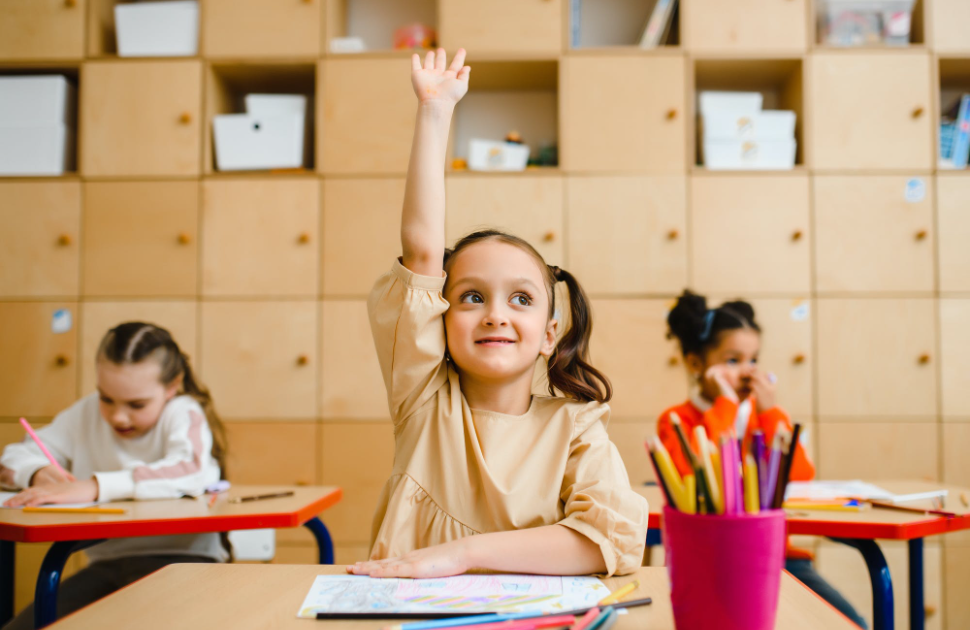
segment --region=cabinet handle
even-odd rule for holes
[[[297,241],[300,244],[308,244],[310,241],[310,237],[309,233],[304,232],[299,235]]]
[[[72,242],[72,239],[70,235],[66,234],[63,234],[58,237],[57,244],[63,247],[69,246]]]
[[[918,361],[920,365],[926,365],[930,363],[931,359],[930,355],[928,353],[924,353],[919,356]]]
[[[65,355],[60,354],[55,357],[55,362],[56,366],[61,367],[67,367],[70,363],[70,359]]]
[[[667,239],[671,241],[675,240],[679,237],[679,233],[677,229],[673,229],[667,232]]]
[[[192,117],[191,113],[186,111],[182,113],[179,117],[179,122],[182,124],[188,124],[192,121]]]
[[[791,234],[791,239],[793,242],[797,242],[801,240],[803,236],[803,232],[800,230],[796,230]]]
[[[804,354],[799,353],[794,356],[792,360],[793,364],[797,365],[801,365],[805,362],[806,358]]]
[[[679,361],[677,357],[673,355],[671,355],[668,359],[667,364],[668,362],[668,366],[673,367],[678,365]]]
[[[671,108],[666,112],[666,116],[665,116],[667,120],[674,120],[677,116],[677,109],[673,108]]]
[[[178,235],[177,240],[179,244],[183,245],[187,245],[191,243],[191,236],[187,233],[182,232]]]
[[[555,239],[556,235],[554,231],[547,231],[543,236],[543,241],[549,243],[549,242],[553,242]]]
[[[309,357],[306,355],[299,355],[297,358],[296,362],[298,366],[304,366],[308,364],[309,362]]]
[[[915,236],[915,240],[917,241],[921,241],[925,240],[928,235],[927,231],[925,230],[920,230],[916,232]]]
[[[911,114],[913,119],[917,119],[921,117],[922,116],[924,112],[924,108],[922,106],[918,106],[913,109]]]
[[[77,0],[65,0],[64,4],[65,4],[66,7],[72,8],[76,6],[77,2]]]

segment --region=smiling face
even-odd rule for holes
[[[725,331],[718,335],[717,344],[707,350],[703,359],[694,353],[687,357],[687,363],[693,375],[703,375],[712,365],[724,365],[724,374],[728,382],[738,395],[740,400],[746,399],[752,393],[751,382],[752,375],[757,366],[761,340],[760,333],[751,328],[738,328]],[[702,379],[702,395],[709,400],[715,400],[720,393],[714,384]]]
[[[448,279],[444,294],[450,305],[444,317],[449,354],[460,374],[485,382],[498,383],[515,381],[527,374],[530,379],[539,356],[550,356],[555,346],[557,322],[549,317],[550,299],[540,261],[518,246],[495,239],[487,239],[464,248],[449,261]]]
[[[97,386],[100,402],[99,407],[102,418],[111,426],[117,436],[124,438],[136,438],[146,434],[158,421],[165,404],[176,395],[179,387],[179,380],[167,386],[161,382],[161,369],[158,362],[150,359],[134,363],[117,364],[101,358],[97,363]]]

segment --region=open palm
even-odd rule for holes
[[[464,49],[458,50],[450,66],[446,68],[446,52],[440,48],[435,52],[431,51],[427,53],[423,67],[418,54],[412,55],[412,84],[419,101],[440,101],[455,104],[467,93],[471,67],[463,65],[466,53]]]

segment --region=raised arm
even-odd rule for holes
[[[454,107],[468,90],[470,67],[464,65],[465,49],[458,50],[450,66],[446,68],[446,55],[442,48],[435,52],[428,51],[423,67],[418,54],[412,56],[412,85],[418,100],[418,108],[406,183],[402,215],[401,234],[404,266],[414,273],[425,276],[440,277],[445,246],[445,196],[444,173],[448,135]]]

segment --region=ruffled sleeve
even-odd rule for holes
[[[632,490],[623,462],[616,448],[609,439],[605,424],[609,416],[609,406],[591,402],[577,417],[576,424],[561,490],[561,499],[564,503],[565,518],[559,523],[587,537],[599,546],[604,558],[607,576],[631,573],[641,566],[648,525],[648,506],[646,500]]]
[[[367,303],[371,327],[386,389],[390,413],[396,428],[434,395],[437,390],[448,381],[445,361],[446,342],[442,316],[450,306],[442,294],[445,277],[436,278],[417,275],[406,268],[398,259],[390,271],[379,279],[372,290]]]

